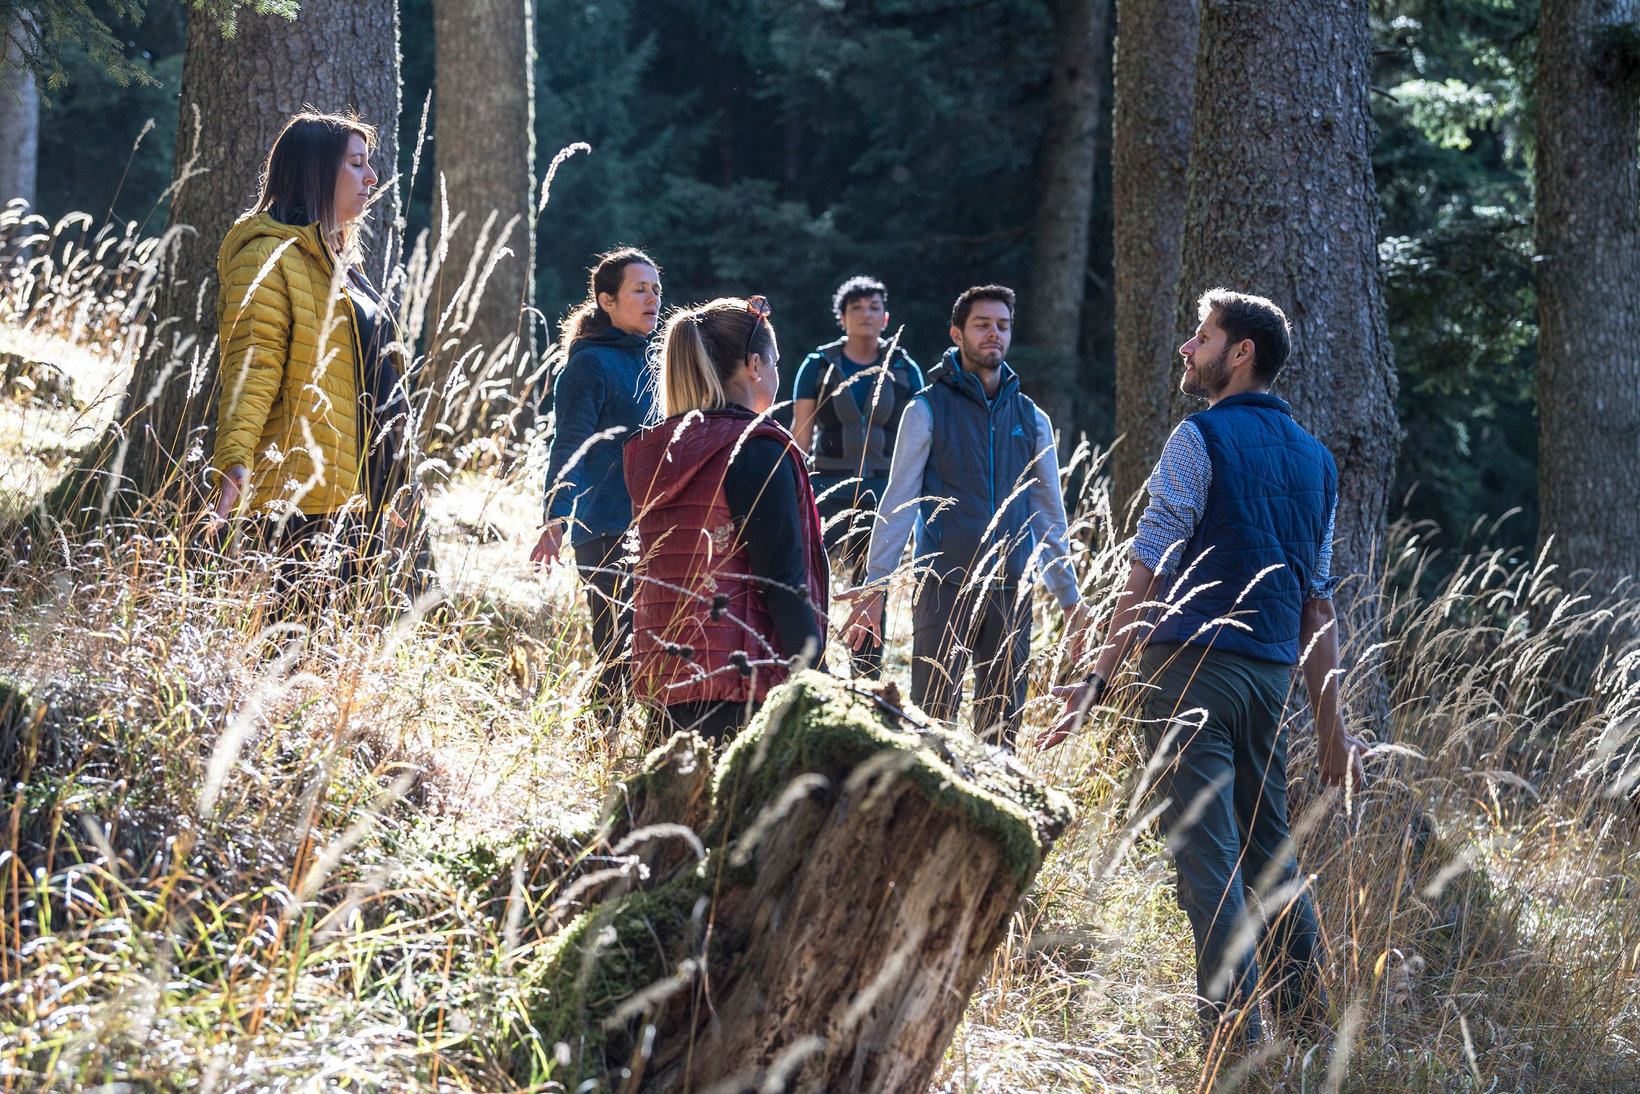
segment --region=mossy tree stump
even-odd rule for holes
[[[977,983],[1056,835],[1070,819],[1069,801],[963,734],[919,727],[892,710],[892,703],[818,673],[804,673],[778,690],[712,771],[710,809],[699,829],[701,857],[673,852],[641,856],[648,876],[626,891],[612,889],[552,938],[529,973],[538,993],[533,1019],[541,1040],[554,1054],[553,1079],[618,1091],[913,1091],[926,1087]],[[680,817],[657,816],[657,802],[693,803],[704,752],[674,740],[618,795],[611,846],[632,849],[651,835],[670,846],[685,844],[675,823],[701,820],[701,811],[683,804]]]

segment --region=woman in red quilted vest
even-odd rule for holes
[[[639,432],[625,445],[624,464],[639,543],[633,590],[634,694],[657,708],[661,736],[690,729],[722,743],[745,725],[770,688],[785,679],[795,661],[815,665],[823,660],[827,604],[827,566],[815,502],[801,454],[788,431],[766,417],[778,391],[778,349],[766,299],[723,298],[674,315],[667,324],[660,356],[658,389],[664,420]]]

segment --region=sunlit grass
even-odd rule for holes
[[[500,1089],[523,1073],[549,1080],[553,1047],[532,1044],[517,968],[553,882],[531,878],[507,911],[519,833],[582,833],[639,748],[639,715],[614,726],[587,702],[596,655],[574,575],[530,569],[545,461],[538,435],[508,452],[504,417],[491,438],[431,469],[427,510],[446,601],[395,621],[371,607],[335,611],[301,634],[272,628],[267,562],[254,551],[205,551],[188,528],[138,521],[47,544],[26,561],[0,555],[0,679],[29,692],[0,722],[0,1012],[0,1086],[17,1089],[90,1087]],[[1196,1034],[1189,928],[1173,901],[1171,865],[1132,797],[1143,749],[1133,720],[1106,712],[1056,752],[1022,758],[1072,793],[1079,809],[971,1001],[935,1086],[943,1090],[1624,1090],[1640,1085],[1640,845],[1632,796],[1640,731],[1639,600],[1595,604],[1543,563],[1518,553],[1477,549],[1428,598],[1415,595],[1428,529],[1397,529],[1384,601],[1390,695],[1373,788],[1350,808],[1307,785],[1314,754],[1295,715],[1294,816],[1312,821],[1298,845],[1326,933],[1334,1044],[1276,1044],[1254,1058],[1226,1058]],[[51,291],[7,282],[0,351],[61,364],[86,406],[0,401],[0,479],[28,505],[101,430],[141,337],[114,322],[123,259],[98,275],[70,255]],[[1106,615],[1125,565],[1092,453],[1082,454],[1075,530],[1085,591]],[[1032,693],[1070,672],[1051,610],[1041,612]],[[909,613],[903,590],[891,604],[888,676],[905,678]],[[1363,674],[1347,681],[1350,709],[1361,716],[1372,698]],[[1056,703],[1033,700],[1023,738],[1049,722]],[[142,251],[129,241],[109,247],[140,264]]]

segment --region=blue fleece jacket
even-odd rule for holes
[[[545,518],[568,521],[569,542],[625,532],[633,517],[624,475],[621,450],[626,439],[658,415],[646,364],[647,338],[608,326],[572,342],[568,360],[554,383],[552,398],[554,429],[546,477]]]

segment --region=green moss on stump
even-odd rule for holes
[[[806,671],[774,691],[746,731],[731,744],[720,761],[714,781],[713,824],[705,835],[708,846],[720,843],[724,825],[738,815],[740,825],[765,803],[776,799],[793,778],[813,771],[840,785],[861,763],[892,749],[907,758],[895,771],[923,792],[936,807],[960,814],[972,829],[990,839],[998,849],[1003,867],[1021,891],[1029,885],[1053,840],[1074,817],[1070,799],[1001,757],[993,758],[988,748],[968,733],[943,728],[929,719],[926,728],[899,719],[871,692],[819,672]]]
[[[694,934],[691,925],[708,894],[704,866],[655,890],[631,892],[616,900],[581,913],[544,945],[539,958],[522,973],[535,998],[529,1014],[532,1025],[545,1046],[567,1045],[575,1084],[598,1080],[623,1064],[632,1052],[632,1024],[612,1021],[621,1007],[646,989],[655,989],[677,976]],[[657,994],[657,1006],[666,1001]]]
[[[875,693],[816,672],[803,672],[773,692],[753,722],[719,758],[712,784],[711,817],[701,833],[708,857],[648,889],[629,892],[584,911],[545,943],[523,974],[534,998],[530,1021],[545,1046],[567,1045],[572,1076],[554,1073],[557,1081],[575,1084],[606,1081],[630,1061],[645,1011],[659,1013],[676,994],[693,990],[689,961],[713,963],[720,955],[700,950],[705,901],[753,879],[755,863],[732,868],[725,848],[768,803],[778,800],[793,779],[812,772],[822,775],[840,792],[863,763],[880,764],[883,776],[908,780],[938,808],[959,815],[967,827],[995,844],[1002,869],[1022,893],[1029,885],[1053,840],[1072,818],[1070,801],[963,732],[919,726],[897,716]],[[693,739],[658,748],[616,797],[625,804],[672,800],[710,757]]]

